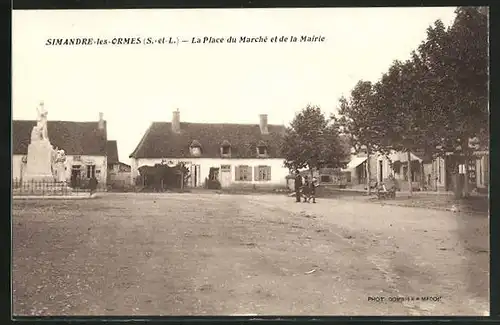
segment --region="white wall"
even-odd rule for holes
[[[21,175],[22,170],[24,169],[24,173],[25,172],[25,168],[23,168],[22,160],[23,155],[13,155],[12,160],[12,179],[17,179],[19,180],[24,175]]]
[[[66,178],[69,182],[71,175],[71,170],[72,166],[77,164],[81,165],[94,164],[96,165],[96,177],[100,184],[105,184],[107,175],[107,157],[103,156],[92,156],[80,155],[81,161],[74,161],[74,156],[68,155],[66,158]],[[22,157],[25,155],[13,155],[12,162],[12,179],[20,179],[22,175],[21,174],[21,170],[26,168],[22,166]]]
[[[445,187],[446,172],[445,167],[445,159],[441,157],[439,157],[435,159],[434,163],[435,167],[434,168],[435,174],[437,178],[436,182],[438,187]]]
[[[389,161],[385,155],[381,155],[379,154],[376,161],[376,177],[373,178],[376,178],[381,183],[384,179],[388,178],[389,174],[393,173],[393,172],[390,167]],[[382,161],[382,173],[383,179],[379,179],[380,173],[380,161]]]
[[[286,186],[286,181],[285,177],[289,174],[288,168],[283,167],[284,158],[274,159],[237,159],[207,158],[188,158],[179,160],[175,158],[166,158],[162,159],[131,159],[131,181],[134,182],[134,178],[139,175],[138,168],[145,165],[153,166],[162,162],[162,160],[171,161],[176,164],[180,161],[187,163],[189,169],[189,165],[200,165],[200,186],[209,175],[209,171],[211,167],[219,168],[223,165],[231,165],[231,181],[232,185],[259,185]],[[254,181],[254,167],[260,165],[271,166],[271,181]],[[241,165],[247,165],[251,167],[252,173],[251,181],[246,181],[244,182],[235,180],[235,167]]]
[[[103,156],[94,156],[80,155],[80,161],[75,161],[73,156],[67,156],[66,163],[66,176],[69,182],[71,175],[71,171],[72,165],[87,165],[92,164],[96,165],[96,177],[100,184],[106,184],[107,176],[107,157]]]

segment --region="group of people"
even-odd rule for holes
[[[313,203],[316,203],[316,198],[315,196],[316,192],[316,188],[319,185],[316,178],[314,176],[310,181],[307,175],[303,177],[300,174],[298,170],[294,171],[296,173],[294,185],[295,192],[296,202],[301,202],[301,198],[303,198],[303,202],[308,203],[312,200]]]

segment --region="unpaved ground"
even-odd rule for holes
[[[251,196],[204,194],[106,194],[100,199],[85,201],[15,201],[13,208],[13,265],[14,315],[221,315],[244,314],[279,315],[485,315],[489,309],[489,275],[488,216],[392,206],[341,199],[319,200],[317,204],[294,203],[292,198],[274,195]],[[387,302],[393,296],[409,297],[440,296],[440,301]],[[384,296],[386,302],[368,302],[368,296]]]

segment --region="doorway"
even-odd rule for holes
[[[200,165],[191,165],[190,171],[191,177],[191,185],[192,187],[196,187],[199,185],[200,181]]]
[[[231,182],[231,166],[229,165],[221,165],[221,178],[220,176],[221,187],[226,187],[230,186]]]
[[[378,161],[379,165],[379,181],[382,182],[383,182],[383,161],[381,160]]]
[[[362,164],[356,167],[356,177],[358,181],[358,184],[366,184],[367,172],[367,166],[366,162],[363,162]]]
[[[81,165],[73,165],[72,168],[71,172],[71,176],[70,183],[72,188],[78,188],[80,187],[81,171]]]

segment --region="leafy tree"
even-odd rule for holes
[[[386,154],[393,150],[406,152],[410,162],[410,152],[415,151],[440,155],[450,152],[461,158],[462,163],[471,154],[468,140],[475,137],[484,148],[488,141],[488,37],[487,12],[484,8],[460,7],[456,11],[457,16],[452,26],[446,29],[443,23],[439,20],[427,30],[427,37],[406,62],[395,62],[376,84],[360,81],[353,90],[349,100],[341,97],[338,121],[344,132],[348,133],[358,152],[362,146],[366,147],[368,152],[376,150]],[[408,167],[408,179],[411,180],[411,169]]]
[[[478,137],[484,147],[488,140],[488,47],[488,19],[483,10],[473,7],[459,7],[456,11],[457,16],[452,26],[447,31],[441,21],[437,21],[427,32],[427,38],[419,47],[419,55],[427,70],[425,82],[427,89],[431,90],[432,104],[440,109],[440,114],[435,114],[433,122],[440,127],[435,129],[434,143],[438,154],[452,153],[461,163],[465,163],[470,155],[469,139]],[[465,182],[465,194],[468,194],[468,182]],[[468,164],[466,164],[466,180],[468,177]]]
[[[338,117],[332,115],[331,118],[336,121],[339,126],[342,133],[349,137],[349,141],[357,153],[365,151],[367,155],[367,189],[369,195],[370,193],[370,182],[371,178],[370,167],[370,155],[380,149],[380,138],[382,130],[387,127],[384,120],[380,118],[380,113],[376,110],[374,89],[372,83],[368,81],[359,81],[351,92],[349,99],[341,97]]]
[[[285,160],[284,165],[290,169],[299,169],[308,168],[312,174],[313,169],[318,169],[326,165],[330,165],[335,168],[344,166],[348,156],[341,138],[340,137],[337,125],[327,120],[319,107],[309,105],[299,112],[295,117],[286,131],[282,144],[282,152],[285,156]]]
[[[428,97],[428,91],[425,87],[426,68],[416,54],[412,53],[412,58],[404,62],[395,61],[389,70],[375,86],[374,103],[375,110],[380,114],[379,118],[384,120],[387,126],[381,130],[379,138],[379,150],[387,155],[390,151],[406,152],[408,164],[407,174],[410,197],[412,193],[412,175],[411,152],[428,152],[433,142],[433,134],[431,129],[433,117],[435,110]]]

